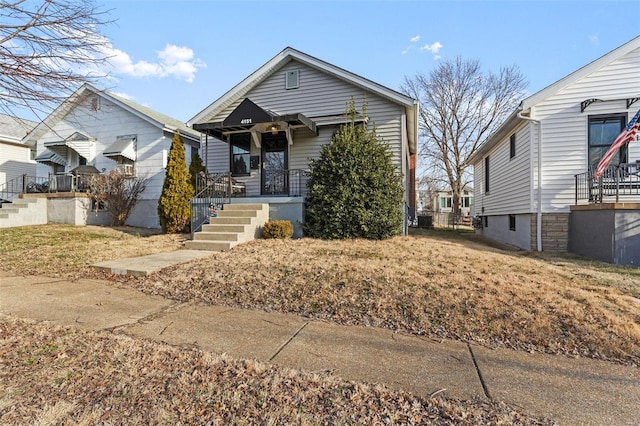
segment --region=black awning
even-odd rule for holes
[[[213,136],[221,139],[225,133],[246,131],[247,132],[257,129],[257,125],[268,123],[285,123],[289,126],[304,126],[317,135],[317,126],[312,120],[300,113],[278,115],[263,109],[246,97],[223,121],[195,124],[193,125],[193,129]],[[262,125],[261,132],[267,131],[265,126]]]

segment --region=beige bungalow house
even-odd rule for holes
[[[569,251],[614,263],[640,264],[640,228],[637,224],[640,217],[640,143],[637,138],[626,145],[617,153],[603,179],[594,179],[594,169],[606,151],[640,107],[640,38],[639,36],[525,99],[497,131],[486,140],[468,161],[474,167],[474,192],[475,214],[480,216],[482,227],[476,231],[489,238],[527,250],[548,251]]]
[[[403,94],[295,49],[287,47],[266,63],[192,118],[188,124],[204,134],[201,141],[203,161],[210,173],[230,173],[235,184],[242,185],[241,198],[231,198],[230,203],[269,203],[270,218],[291,220],[294,225],[296,237],[302,236],[300,225],[304,218],[303,210],[309,158],[318,158],[322,145],[329,143],[333,134],[345,120],[344,115],[348,100],[354,99],[358,109],[366,99],[366,116],[360,113],[358,118],[362,123],[374,124],[378,134],[389,146],[393,154],[393,160],[403,177],[406,207],[415,209],[415,173],[419,102]]]

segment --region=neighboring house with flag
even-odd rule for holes
[[[640,105],[640,36],[632,40],[523,100],[519,106],[479,148],[468,161],[474,168],[474,187],[475,213],[481,226],[478,232],[489,238],[527,250],[548,251],[569,251],[615,263],[640,264],[640,143],[633,133],[633,118]],[[594,177],[595,171],[605,154],[616,140],[620,141],[618,149],[611,153],[609,166],[602,168],[602,176]]]
[[[49,197],[57,199],[68,196],[76,202],[83,194],[70,184],[76,181],[71,176],[80,173],[107,173],[114,170],[129,176],[147,179],[147,185],[127,222],[131,226],[160,228],[157,212],[157,205],[162,189],[168,155],[172,140],[176,132],[180,133],[185,149],[186,162],[189,166],[193,153],[199,150],[200,134],[180,121],[107,91],[98,89],[89,84],[84,84],[58,107],[42,122],[33,129],[25,139],[26,144],[37,146],[37,174],[40,180],[47,180],[47,190],[56,190],[58,195]],[[83,224],[86,214],[80,219],[75,219],[79,214],[71,214],[72,220],[55,219],[66,223]],[[54,210],[49,212],[50,220]],[[91,224],[92,215],[87,218]]]

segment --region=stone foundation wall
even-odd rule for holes
[[[542,213],[542,250],[548,252],[567,252],[569,249],[569,221],[570,213]],[[530,251],[537,251],[537,214],[531,214],[531,222],[530,231],[531,244]]]
[[[567,252],[569,247],[569,221],[570,213],[543,213],[542,218],[542,250],[548,252]]]

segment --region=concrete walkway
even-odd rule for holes
[[[436,392],[449,397],[467,399],[479,396],[503,401],[532,415],[552,417],[561,425],[640,425],[640,369],[600,361],[486,348],[450,340],[436,341],[370,327],[341,326],[292,315],[177,302],[98,280],[70,281],[46,277],[18,276],[0,273],[0,313],[79,327],[88,330],[108,330],[175,345],[195,346],[204,350],[310,371],[329,371],[348,380],[382,383],[426,397]]]

